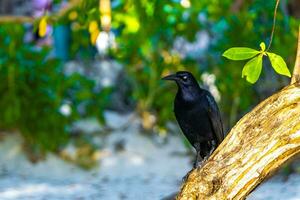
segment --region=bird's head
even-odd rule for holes
[[[185,71],[179,71],[175,74],[172,74],[164,77],[162,80],[170,80],[175,81],[180,88],[184,88],[198,86],[198,84],[196,80],[193,75],[189,72]]]
[[[171,80],[176,82],[178,87],[176,98],[178,97],[182,98],[185,102],[193,102],[198,99],[199,95],[201,95],[201,91],[202,91],[193,75],[189,72],[185,71],[180,71],[175,74],[171,74],[161,79],[166,80]]]

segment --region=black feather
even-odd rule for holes
[[[195,148],[197,152],[196,165],[203,159],[207,158],[222,141],[225,136],[223,130],[221,116],[217,104],[214,99],[212,95],[206,90],[200,88],[196,80],[190,72],[182,71],[168,76],[162,79],[167,80],[173,80],[177,83],[178,89],[175,99],[174,104],[174,110],[176,118],[181,129],[184,134],[193,147]]]

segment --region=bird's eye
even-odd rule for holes
[[[187,80],[187,76],[183,76],[182,78],[185,82]]]

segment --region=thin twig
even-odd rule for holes
[[[4,15],[0,16],[0,24],[3,23],[11,23],[9,22],[18,23],[33,23],[35,19],[35,18],[28,16],[11,16]]]
[[[291,84],[293,84],[300,81],[300,24],[299,26],[298,41],[297,49],[296,60],[295,62],[293,74],[291,80]]]
[[[270,38],[270,41],[268,47],[266,51],[268,51],[270,48],[273,40],[273,36],[275,31],[276,21],[277,11],[280,0],[277,0],[276,3],[274,11],[273,21],[272,30]]]

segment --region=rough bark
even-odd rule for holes
[[[300,152],[300,84],[298,80],[300,72],[300,43],[299,41],[296,63],[291,84],[262,102],[249,113],[244,116],[232,129],[225,139],[203,166],[192,171],[189,175],[182,187],[177,199],[183,200],[197,199],[206,200],[245,199],[248,194],[269,175],[281,166],[285,162]]]

